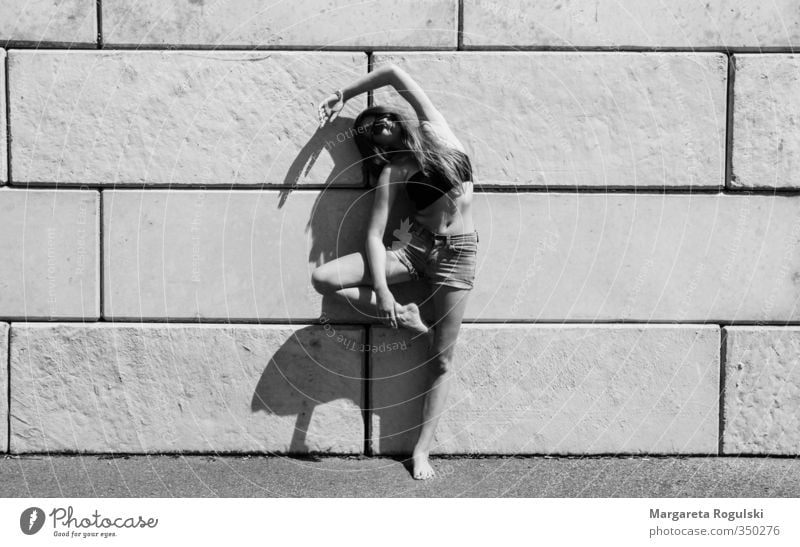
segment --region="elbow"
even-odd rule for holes
[[[388,63],[381,66],[380,70],[384,71],[384,76],[387,80],[392,86],[396,86],[400,79],[400,75],[402,74],[402,70],[399,66],[394,63]]]
[[[380,250],[384,250],[383,239],[384,235],[381,231],[377,230],[370,230],[367,232],[365,244],[367,254],[369,255]]]

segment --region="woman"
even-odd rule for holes
[[[377,310],[379,318],[390,327],[405,327],[421,334],[428,331],[415,304],[399,305],[388,286],[411,279],[423,279],[431,285],[434,316],[432,326],[433,334],[426,368],[429,372],[430,388],[426,391],[419,438],[413,452],[413,478],[425,480],[435,475],[428,458],[438,420],[445,407],[454,350],[469,292],[473,285],[478,237],[473,225],[471,210],[473,189],[471,165],[462,145],[421,87],[402,69],[392,64],[381,67],[328,97],[319,106],[320,125],[335,119],[347,100],[368,91],[390,84],[411,105],[418,119],[418,127],[409,123],[399,113],[385,107],[371,107],[359,114],[354,124],[354,137],[363,157],[366,178],[375,186],[374,204],[368,227],[365,252],[347,255],[317,268],[312,275],[313,286],[322,294],[335,294],[367,313]],[[389,212],[400,191],[406,191],[415,209],[408,246],[396,250],[386,249],[382,243]]]

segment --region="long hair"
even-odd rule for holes
[[[426,177],[439,172],[450,184],[450,189],[460,189],[463,178],[471,170],[468,157],[428,132],[423,132],[409,123],[407,117],[398,111],[381,105],[376,105],[361,112],[354,121],[354,139],[362,157],[362,171],[364,178],[370,185],[373,177],[376,181],[385,165],[390,163],[394,154],[405,152],[412,152]],[[394,151],[388,150],[373,142],[371,136],[363,126],[364,118],[380,116],[384,114],[393,114],[401,129],[400,136],[402,145],[399,150]]]

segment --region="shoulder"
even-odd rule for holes
[[[381,187],[388,188],[390,193],[394,192],[398,187],[398,183],[407,182],[411,175],[419,170],[417,163],[406,160],[401,161],[394,161],[385,165],[382,170],[381,175],[378,179],[376,187]]]
[[[416,160],[413,157],[409,156],[402,159],[394,160],[384,166],[384,174],[390,182],[398,182],[407,180],[409,176],[419,170],[420,168]]]
[[[463,145],[450,128],[448,124],[443,120],[438,121],[422,120],[419,125],[420,132],[433,139],[442,141],[448,145],[462,152],[465,152]]]

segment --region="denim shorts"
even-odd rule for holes
[[[422,279],[433,285],[443,285],[460,289],[473,289],[477,258],[477,244],[479,240],[477,232],[454,235],[438,235],[415,223],[410,228],[411,240],[400,249],[389,249],[408,270],[413,280]]]

